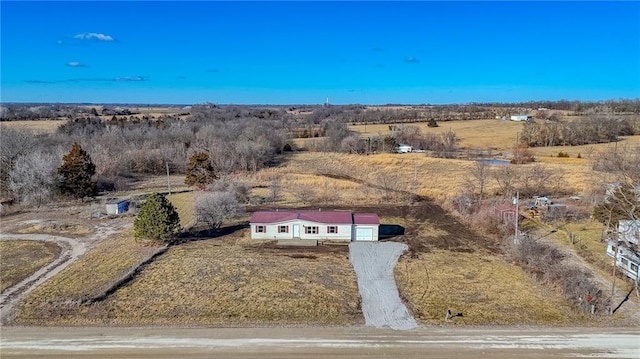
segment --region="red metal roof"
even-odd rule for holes
[[[336,224],[353,224],[352,216],[352,212],[338,211],[300,211],[298,219],[321,223]]]
[[[251,223],[277,223],[297,219],[319,223],[332,224],[379,224],[379,219],[377,215],[372,213],[354,214],[348,211],[259,211],[253,213],[250,220]]]
[[[296,219],[298,215],[298,212],[284,211],[260,211],[258,212],[254,212],[251,217],[250,222],[253,223],[274,223],[286,221]]]
[[[354,213],[353,216],[355,225],[356,224],[378,224],[380,223],[378,215],[374,213]]]

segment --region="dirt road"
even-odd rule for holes
[[[229,358],[325,358],[329,357],[356,358],[473,358],[485,357],[494,359],[509,358],[636,358],[640,357],[640,334],[634,329],[589,328],[537,328],[491,327],[469,328],[456,327],[440,328],[423,328],[405,331],[355,326],[351,327],[273,328],[224,328],[190,329],[162,328],[31,328],[9,327],[3,328],[0,334],[0,351],[2,359],[39,357],[46,358]]]
[[[366,325],[380,328],[387,327],[398,330],[406,330],[415,328],[417,323],[400,298],[394,278],[394,269],[398,259],[408,248],[406,244],[393,242],[352,242],[349,246],[349,257],[354,267],[357,278],[358,289],[362,299],[362,308]]]

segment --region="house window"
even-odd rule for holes
[[[621,263],[626,266],[628,264],[628,260],[624,258],[621,258]]]
[[[264,225],[257,225],[256,228],[256,233],[264,233],[266,232],[265,227]]]
[[[305,234],[318,234],[318,227],[316,226],[305,226]]]
[[[632,262],[630,266],[632,271],[632,272],[637,273],[638,271],[638,265],[637,265],[633,263]]]
[[[282,226],[278,226],[278,233],[288,233],[288,226],[280,225]]]
[[[327,233],[331,234],[335,234],[338,233],[338,227],[336,226],[328,226],[327,229]]]

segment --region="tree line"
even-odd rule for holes
[[[561,116],[551,115],[545,119],[526,121],[520,135],[520,140],[533,147],[540,146],[550,146],[579,145],[610,142],[618,141],[619,136],[640,135],[640,116],[636,115],[631,116],[615,114],[611,108],[596,108],[588,111],[582,119],[563,120]]]

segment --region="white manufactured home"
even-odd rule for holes
[[[628,277],[635,281],[640,281],[640,255],[638,252],[638,246],[640,235],[640,221],[636,220],[620,220],[617,229],[617,240],[609,240],[607,247],[607,254],[615,259],[616,266]]]
[[[273,211],[259,211],[252,214],[250,222],[251,239],[274,240],[315,240],[342,241],[346,242],[355,241],[378,241],[380,220],[376,213],[353,213],[349,211],[287,211],[275,210]]]

